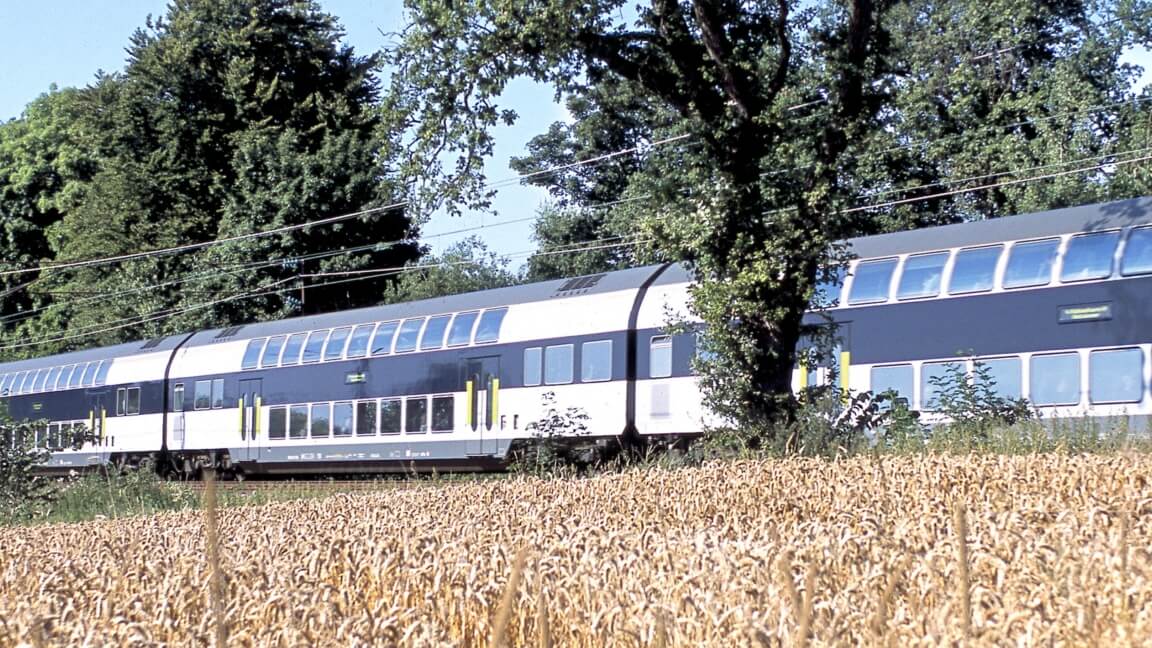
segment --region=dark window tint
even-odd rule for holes
[[[261,357],[260,365],[262,368],[267,367],[275,367],[279,364],[281,351],[285,341],[285,336],[276,336],[268,339]]]
[[[906,399],[909,406],[913,404],[914,392],[914,382],[913,369],[911,365],[904,365],[873,367],[871,371],[871,391],[877,395],[889,391],[895,391],[898,398]]]
[[[339,402],[334,404],[333,409],[332,428],[334,437],[345,437],[352,436],[353,432],[353,404],[350,402]]]
[[[326,344],[324,354],[324,360],[329,361],[342,359],[346,344],[351,331],[351,327],[338,328],[333,330]]]
[[[432,432],[448,432],[454,429],[454,396],[437,396],[432,398]]]
[[[997,358],[979,360],[977,366],[977,373],[984,373],[992,383],[993,391],[1001,397],[1011,399],[1018,399],[1022,397],[1022,361],[1018,358]]]
[[[306,438],[308,426],[308,405],[297,405],[290,408],[289,423],[289,434],[291,439],[301,439]]]
[[[1152,273],[1152,227],[1143,227],[1131,230],[1127,239],[1121,266],[1122,275],[1130,275]]]
[[[290,336],[284,346],[281,356],[281,365],[286,366],[298,364],[300,361],[301,352],[307,338],[307,333],[298,333]]]
[[[213,383],[209,380],[195,381],[194,404],[194,409],[199,410],[211,409],[212,399],[211,388]]]
[[[425,350],[441,348],[444,343],[444,339],[451,317],[450,315],[441,315],[430,318],[424,329],[420,344],[420,348]]]
[[[375,436],[377,428],[377,402],[373,400],[367,401],[358,401],[356,404],[356,419],[355,423],[357,436]]]
[[[494,342],[498,340],[501,327],[504,318],[507,313],[507,308],[492,309],[485,310],[481,316],[480,320],[475,332],[474,342],[478,343],[483,343]]]
[[[594,382],[611,380],[612,374],[612,342],[608,340],[595,341],[583,343],[581,350],[581,382]]]
[[[940,289],[944,266],[949,256],[947,252],[910,256],[905,260],[897,293],[897,299],[906,299],[932,297],[938,296]]]
[[[283,407],[273,407],[269,409],[268,432],[268,436],[270,440],[282,440],[286,438],[287,432],[287,408]]]
[[[140,413],[140,388],[136,387],[132,387],[126,389],[125,414],[130,415],[135,415]]]
[[[312,404],[311,409],[310,438],[324,438],[329,437],[331,430],[331,409],[329,404],[326,403],[322,404]]]
[[[545,383],[550,385],[571,383],[573,381],[574,345],[568,344],[545,347]]]
[[[249,341],[242,360],[242,369],[253,369],[257,367],[265,341],[264,337],[259,339],[254,339]]]
[[[1089,378],[1090,396],[1092,403],[1128,403],[1139,402],[1143,396],[1143,352],[1138,348],[1095,351],[1090,353],[1090,373]]]
[[[83,386],[88,387],[95,385],[95,375],[99,365],[99,362],[90,362],[85,367],[82,380]]]
[[[1074,405],[1080,402],[1080,361],[1077,353],[1032,356],[1030,368],[1030,400],[1037,405]]]
[[[346,352],[346,358],[357,358],[366,356],[368,351],[369,343],[375,324],[359,325],[355,328],[350,338]]]
[[[409,434],[415,434],[427,432],[427,397],[412,397],[405,400],[405,432]]]
[[[212,382],[212,409],[221,409],[224,405],[224,379],[214,379]]]
[[[302,363],[315,363],[321,360],[323,348],[329,333],[328,329],[320,331],[312,331],[309,335],[302,354]]]
[[[1002,251],[1002,246],[983,247],[962,249],[956,255],[953,265],[949,286],[949,294],[957,294],[990,291],[993,287],[996,268]]]
[[[60,367],[56,367],[51,369],[47,376],[44,387],[47,390],[53,390],[59,377],[59,374],[62,368]],[[103,382],[99,380],[99,373],[98,375],[98,384],[103,384]]]
[[[405,319],[401,325],[398,332],[395,345],[395,353],[414,351],[417,347],[420,331],[424,322],[424,318]]]
[[[380,324],[373,337],[371,347],[371,351],[372,355],[385,355],[390,354],[394,335],[398,327],[398,322],[393,321]]]
[[[542,359],[543,349],[540,347],[532,347],[524,350],[523,384],[526,386],[535,386],[541,384],[542,376]]]
[[[670,377],[672,373],[672,352],[673,348],[671,336],[653,336],[650,341],[649,377],[654,378]]]
[[[849,304],[860,304],[882,302],[887,301],[889,294],[891,278],[897,263],[897,259],[885,259],[881,260],[860,262],[854,271],[851,292],[849,296]]]
[[[450,329],[447,342],[448,346],[460,346],[470,344],[473,329],[479,314],[477,311],[458,313],[453,320]]]
[[[1044,285],[1051,281],[1053,263],[1055,258],[1059,243],[1058,239],[1049,239],[1016,244],[1011,248],[1008,263],[1006,267],[1003,284],[1005,288],[1015,288]]]
[[[1108,232],[1071,237],[1064,254],[1061,272],[1061,280],[1067,282],[1105,278],[1111,275],[1114,257],[1119,239],[1119,232]]]
[[[96,374],[95,383],[98,387],[106,384],[107,379],[112,363],[110,359],[101,361]]]
[[[115,410],[116,416],[124,416],[126,396],[126,388],[118,388],[116,395],[116,405]]]
[[[923,363],[921,373],[921,408],[928,410],[935,410],[939,405],[939,399],[942,390],[936,383],[949,377],[953,372],[964,369],[963,363],[953,362],[943,362],[941,363]]]
[[[401,432],[402,425],[401,406],[401,401],[395,399],[391,400],[383,400],[380,404],[380,430],[381,434],[397,434]]]

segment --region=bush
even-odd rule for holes
[[[34,432],[36,424],[25,421],[16,422],[10,418],[4,405],[0,403],[0,522],[9,524],[27,521],[45,514],[55,497],[55,490],[50,480],[36,473],[36,469],[49,459],[49,452],[36,446]]]

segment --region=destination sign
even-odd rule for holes
[[[1111,320],[1113,316],[1112,309],[1112,303],[1085,304],[1068,306],[1061,307],[1059,313],[1059,323],[1070,323],[1092,321],[1100,321]]]

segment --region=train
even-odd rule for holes
[[[46,471],[152,466],[188,476],[210,466],[236,476],[497,470],[547,432],[550,414],[577,407],[585,427],[576,441],[591,451],[619,446],[621,441],[685,445],[719,422],[707,409],[693,372],[698,333],[669,323],[693,320],[688,308],[690,271],[671,263],[402,303],[209,330],[0,364],[0,398],[13,419],[40,420],[36,443],[50,451]],[[1152,406],[1152,198],[1140,198],[857,238],[846,242],[853,261],[820,291],[829,302],[805,319],[812,326],[834,325],[835,348],[819,366],[796,366],[794,389],[833,382],[849,391],[895,392],[915,410],[930,412],[937,406],[936,377],[957,366],[971,372],[979,361],[995,379],[996,391],[1009,398],[1025,398],[1045,417],[1125,417],[1147,422]]]

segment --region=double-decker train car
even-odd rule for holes
[[[690,274],[680,265],[661,265],[419,301],[205,331],[0,365],[0,396],[13,418],[45,420],[36,442],[52,450],[49,469],[62,471],[92,466],[154,464],[189,474],[210,465],[240,474],[328,474],[410,470],[481,470],[502,467],[516,449],[544,431],[537,424],[550,411],[577,407],[587,415],[583,444],[593,451],[619,441],[677,443],[698,436],[710,420],[691,369],[697,343],[693,333],[669,334],[668,323],[686,317]],[[918,410],[934,409],[933,379],[957,362],[970,370],[975,358],[987,365],[1002,395],[1027,398],[1047,416],[1125,416],[1145,419],[1152,411],[1152,199],[1139,199],[854,239],[845,279],[825,288],[834,304],[808,323],[834,322],[839,345],[826,367],[796,368],[795,387],[836,379],[851,390],[896,391]],[[77,428],[92,434],[84,443],[72,443]]]

